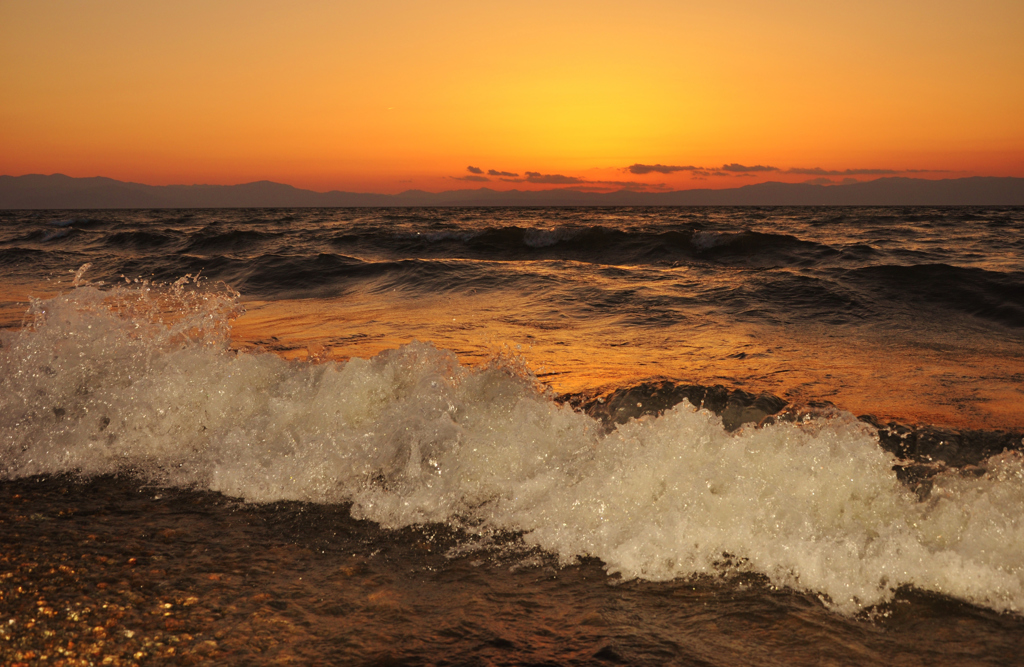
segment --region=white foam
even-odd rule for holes
[[[696,230],[693,235],[690,243],[699,250],[709,250],[729,243],[740,237],[743,233],[712,232],[700,230]]]
[[[595,421],[549,399],[522,370],[500,362],[481,369],[464,368],[451,353],[418,342],[367,360],[319,364],[288,362],[269,354],[236,354],[228,349],[227,324],[237,305],[231,293],[179,284],[161,289],[138,282],[102,290],[87,285],[51,300],[34,302],[26,330],[0,333],[0,477],[75,471],[89,475],[128,470],[161,484],[198,486],[252,501],[352,502],[352,514],[393,528],[428,522],[452,522],[478,530],[522,531],[524,540],[571,562],[581,556],[599,557],[613,575],[654,580],[722,572],[724,567],[765,574],[774,584],[815,592],[837,610],[848,614],[891,599],[901,585],[934,591],[998,610],[1024,610],[1024,462],[1016,452],[993,457],[982,477],[938,476],[930,499],[922,503],[894,477],[892,456],[879,448],[872,430],[849,416],[726,433],[717,417],[684,403],[660,416],[634,421],[605,436]]]

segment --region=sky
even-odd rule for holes
[[[59,173],[80,177],[101,176],[150,184],[233,184],[266,179],[315,190],[392,193],[408,190],[579,188],[593,190],[664,190],[732,187],[769,180],[830,183],[892,177],[1024,176],[1024,2],[1017,0],[704,1],[668,0],[510,2],[425,0],[196,2],[0,0],[0,174]]]

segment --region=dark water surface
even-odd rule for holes
[[[595,559],[567,568],[543,553],[519,548],[510,537],[468,550],[466,537],[440,526],[392,531],[351,519],[346,506],[293,504],[247,505],[210,493],[144,488],[103,476],[85,484],[62,478],[9,481],[0,489],[5,535],[4,610],[16,623],[0,628],[8,660],[18,649],[59,660],[116,658],[123,662],[345,664],[518,664],[851,665],[1018,664],[1024,643],[1024,620],[909,590],[867,616],[852,619],[827,611],[815,596],[773,587],[761,577],[733,574],[720,581],[707,578],[654,583],[611,580]]]
[[[0,326],[19,325],[29,296],[58,292],[82,264],[92,263],[84,278],[113,284],[123,276],[171,282],[189,274],[225,282],[240,293],[247,313],[234,323],[234,345],[272,350],[290,357],[363,358],[418,338],[479,364],[510,344],[557,392],[620,386],[651,377],[772,391],[794,401],[828,400],[854,412],[919,422],[979,428],[1021,427],[1022,341],[1024,337],[1024,214],[1020,208],[944,208],[335,209],[167,211],[0,212],[0,262],[5,274],[0,302]]]
[[[1019,208],[690,208],[682,209],[437,209],[0,212],[0,660],[14,664],[248,663],[351,664],[1010,664],[1021,661],[1024,591],[1024,210]]]

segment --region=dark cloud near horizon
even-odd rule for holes
[[[468,171],[472,174],[481,175],[484,173],[482,169],[477,167],[471,166],[467,166],[467,171]]]
[[[834,185],[838,184],[845,185],[861,182],[858,179],[850,177],[843,178],[840,182],[826,177],[818,177],[803,181],[804,184],[819,185]]]
[[[664,165],[659,164],[651,165],[647,165],[636,163],[626,169],[631,173],[641,175],[643,174],[654,173],[668,174],[680,171],[696,171],[702,169],[693,165],[686,166]]]
[[[758,173],[769,173],[774,172],[788,174],[822,177],[837,176],[884,176],[905,173],[940,173],[946,170],[912,169],[899,170],[870,168],[854,169],[824,169],[819,167],[809,168],[798,167],[783,169],[768,165],[745,165],[737,163],[724,164],[719,168],[708,168],[691,165],[669,165],[636,163],[622,170],[639,175],[654,173],[669,174],[679,172],[690,172],[693,177],[722,176],[733,176],[748,177]]]
[[[648,192],[671,191],[672,188],[663,183],[647,183],[635,181],[603,181],[599,180],[591,181],[580,179],[578,183],[570,184],[560,188],[551,188],[551,190],[558,190],[588,192],[606,192],[611,188],[617,187],[624,190],[635,192]],[[521,182],[527,182],[523,179],[501,179],[506,181]]]
[[[499,181],[514,183],[524,183],[569,186],[565,189],[585,191],[601,191],[606,190],[610,187],[619,187],[631,190],[669,190],[665,183],[649,183],[637,181],[624,181],[592,180],[560,174],[544,174],[540,172],[526,171],[525,176],[521,178],[516,174],[491,169],[487,173],[493,176],[499,176]],[[477,180],[483,177],[466,177],[460,180]]]
[[[663,165],[659,164],[649,165],[637,163],[625,168],[631,173],[641,175],[651,173],[671,174],[677,172],[688,171],[696,175],[706,175],[726,176],[731,174],[748,175],[754,172],[769,172],[780,171],[778,167],[760,165],[748,166],[736,163],[726,164],[718,169],[709,169],[692,165]]]
[[[759,165],[751,166],[742,165],[737,163],[724,164],[719,171],[734,173],[770,172],[780,171],[779,168],[772,166]]]
[[[857,169],[835,170],[829,170],[817,168],[794,168],[788,169],[785,173],[806,175],[819,176],[840,176],[863,175],[889,175],[896,174],[901,172],[897,170],[885,169]]]
[[[542,174],[538,172],[527,171],[525,181],[530,183],[547,184],[583,184],[587,182],[579,178],[557,174]]]
[[[610,186],[621,187],[629,189],[642,188],[664,189],[666,187],[664,183],[653,184],[635,181],[625,181],[591,180],[557,174],[542,174],[538,172],[532,172],[526,171],[526,179],[501,179],[541,184],[570,185],[577,189],[583,190],[592,189],[606,189]]]
[[[631,190],[636,188],[647,189],[665,190],[670,188],[663,183],[647,183],[635,181],[583,181],[587,183],[595,184],[597,187],[618,186]]]
[[[471,181],[479,182],[486,181],[491,181],[488,177],[480,175],[474,174],[463,176],[456,176],[448,177],[454,180]]]

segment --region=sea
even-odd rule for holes
[[[423,665],[1024,665],[1024,207],[655,207],[651,208],[421,208],[0,211],[0,663],[14,665],[254,664]]]

